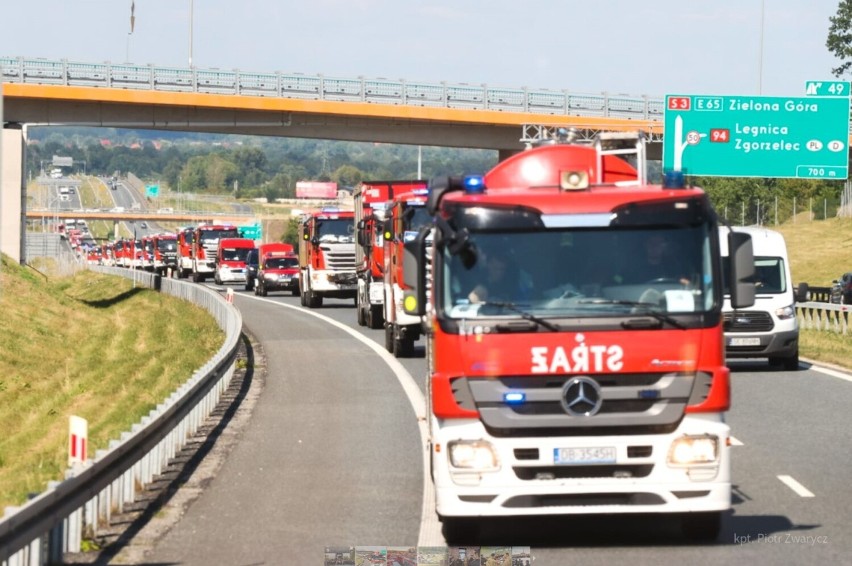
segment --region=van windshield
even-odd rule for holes
[[[783,294],[787,292],[788,287],[788,283],[786,279],[786,267],[784,259],[780,257],[755,257],[755,273],[754,277],[755,287],[755,291],[757,295],[775,294]],[[730,296],[730,291],[727,274],[730,268],[730,264],[729,257],[725,256],[723,259],[723,270],[724,294]]]

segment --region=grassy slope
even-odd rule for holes
[[[193,305],[146,289],[134,288],[129,280],[85,272],[73,277],[46,280],[36,272],[22,268],[4,257],[0,288],[0,333],[4,338],[0,343],[0,431],[0,507],[22,502],[29,492],[42,492],[48,479],[60,479],[65,466],[69,415],[79,415],[89,420],[89,454],[104,448],[170,394],[221,347],[224,336],[209,313]],[[180,347],[189,339],[192,348]]]

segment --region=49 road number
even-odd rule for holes
[[[584,447],[580,448],[554,448],[554,463],[558,465],[602,464],[612,464],[616,462],[616,451],[615,447]]]

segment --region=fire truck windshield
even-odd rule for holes
[[[519,317],[519,310],[537,317],[592,318],[656,313],[667,315],[706,313],[715,309],[719,301],[714,292],[714,271],[709,225],[701,224],[684,227],[664,227],[632,226],[617,228],[582,228],[504,232],[470,232],[468,257],[463,253],[453,255],[445,248],[439,250],[442,267],[439,286],[439,313],[450,319],[477,317]]]
[[[239,231],[235,228],[231,228],[227,229],[201,229],[199,239],[201,243],[219,242],[217,241],[224,238],[240,238]]]
[[[354,224],[351,218],[341,218],[339,219],[324,219],[316,223],[316,235],[320,243],[350,243],[354,242]]]
[[[176,248],[176,240],[170,239],[161,239],[157,241],[157,246],[160,251],[174,251]]]

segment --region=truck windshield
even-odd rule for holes
[[[321,243],[350,243],[354,242],[354,224],[352,218],[343,218],[339,219],[325,219],[321,220],[316,223],[316,235]]]
[[[286,257],[282,258],[269,258],[266,260],[265,267],[267,269],[273,269],[296,268],[298,267],[298,258],[294,257]]]
[[[176,240],[157,240],[157,246],[160,251],[174,251],[176,248]]]
[[[200,242],[204,243],[217,242],[221,239],[226,238],[240,238],[241,236],[236,228],[230,229],[217,229],[201,230],[199,237]]]
[[[443,249],[439,305],[445,316],[456,319],[486,316],[518,317],[518,308],[537,317],[586,318],[648,313],[677,314],[709,312],[714,308],[713,282],[714,278],[710,236],[707,225],[684,227],[665,227],[579,228],[552,230],[534,230],[508,233],[492,232],[473,232],[470,236],[470,253],[453,255]]]

